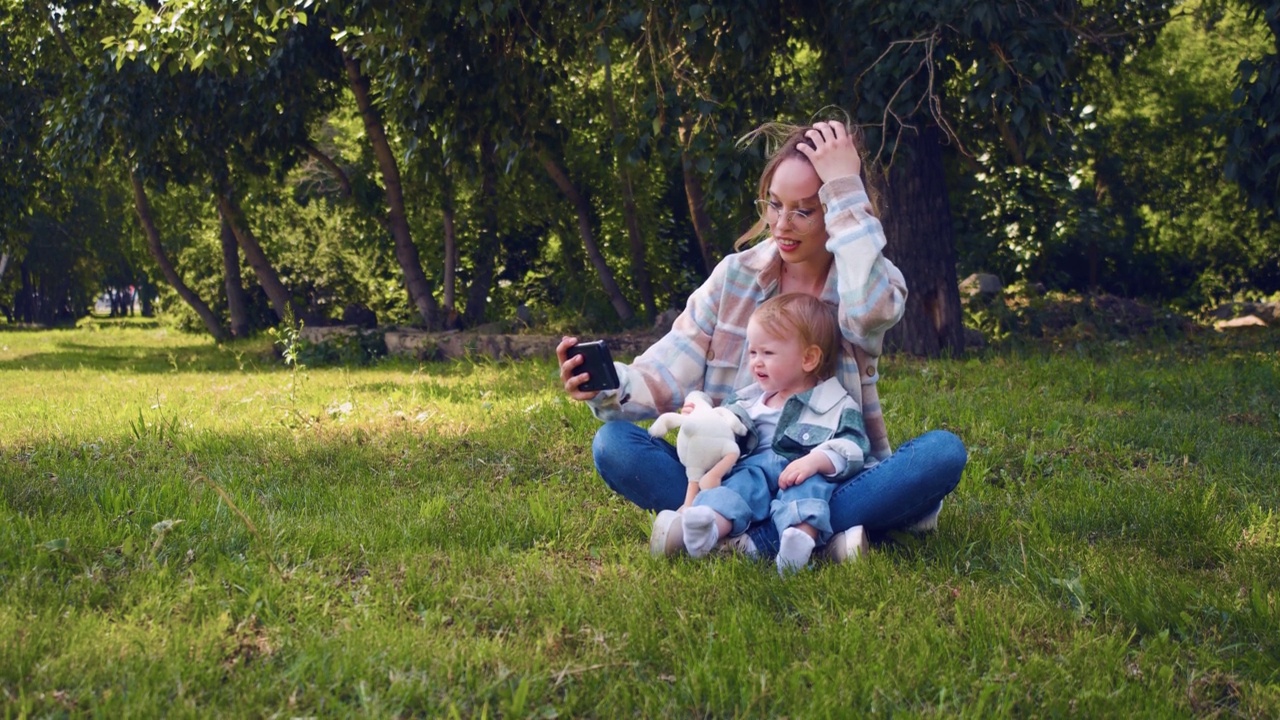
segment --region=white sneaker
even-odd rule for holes
[[[869,550],[869,542],[863,526],[859,525],[832,536],[826,546],[826,554],[829,559],[836,563],[852,562],[867,554]]]
[[[664,510],[659,512],[654,521],[651,532],[650,541],[650,552],[653,557],[662,557],[675,555],[684,550],[682,517],[678,512],[670,510]]]
[[[744,533],[721,539],[717,544],[716,551],[720,553],[731,554],[740,554],[749,558],[756,558],[759,553],[755,543],[745,531]]]
[[[915,533],[921,533],[933,531],[937,529],[939,515],[944,503],[940,501],[938,507],[932,512],[928,514],[911,524],[904,526],[905,531]]]

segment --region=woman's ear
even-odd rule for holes
[[[823,351],[816,345],[809,345],[805,350],[802,357],[802,368],[806,374],[813,373],[821,365],[823,357]]]

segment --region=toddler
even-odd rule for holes
[[[679,516],[668,516],[666,523],[680,522],[684,547],[691,556],[702,557],[712,550],[721,538],[740,535],[753,523],[771,517],[781,535],[776,568],[783,576],[806,566],[813,551],[832,536],[828,503],[836,484],[861,471],[869,445],[860,406],[834,377],[841,341],[833,308],[810,295],[795,293],[777,296],[759,305],[747,325],[748,360],[755,382],[728,398],[724,404],[749,428],[745,441],[747,454],[727,473],[719,487],[701,490]],[[653,530],[668,532],[660,517]]]

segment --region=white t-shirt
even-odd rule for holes
[[[771,447],[783,407],[771,408],[766,404],[767,400],[773,397],[777,393],[767,393],[757,398],[755,402],[745,408],[747,414],[755,424],[758,440],[758,448]],[[834,467],[834,472],[826,476],[831,477],[838,475],[844,471],[847,466],[847,459],[835,452],[824,449],[820,451],[830,459]]]

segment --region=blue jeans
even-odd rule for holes
[[[894,529],[908,525],[937,509],[941,500],[956,487],[967,460],[967,453],[960,438],[949,432],[936,429],[900,445],[891,457],[835,486],[830,499],[830,520],[833,534],[861,524],[870,532]],[[627,421],[610,421],[601,426],[593,440],[593,455],[597,470],[610,488],[642,508],[650,510],[676,509],[683,503],[687,487],[687,476],[674,447],[663,439],[650,437],[646,429]],[[757,549],[765,556],[776,555],[779,535],[772,522],[754,524],[748,532]]]
[[[818,532],[816,539],[819,546],[825,544],[831,536],[829,501],[835,485],[820,475],[816,475],[797,485],[779,491],[778,479],[790,461],[768,448],[757,450],[734,465],[718,487],[701,490],[692,502],[693,506],[707,506],[728,520],[732,524],[731,536],[748,531],[750,525],[771,517],[777,533],[801,523],[807,523]]]
[[[767,449],[762,451],[757,451],[738,461],[725,475],[720,486],[699,491],[692,504],[696,506],[708,506],[732,523],[731,535],[737,535],[747,531],[750,525],[760,522],[768,517],[771,499],[777,490],[778,477],[786,465],[786,459]]]

